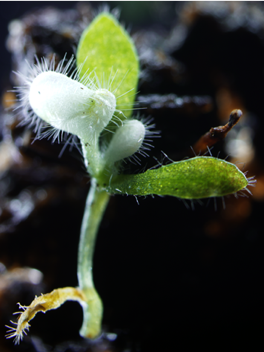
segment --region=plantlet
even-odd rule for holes
[[[31,68],[30,77],[20,75],[25,84],[17,89],[19,97],[19,108],[23,109],[25,116],[25,122],[35,126],[38,139],[50,134],[55,139],[65,132],[78,136],[81,141],[84,161],[91,178],[91,184],[86,204],[81,231],[78,258],[78,288],[68,287],[56,289],[51,292],[35,298],[28,307],[19,305],[22,310],[14,327],[10,327],[7,338],[15,337],[15,343],[19,343],[29,326],[29,321],[39,312],[57,308],[67,300],[79,301],[83,309],[83,323],[80,333],[83,337],[94,338],[100,334],[103,309],[101,300],[94,287],[92,273],[92,260],[95,240],[100,223],[111,194],[116,193],[144,196],[149,195],[169,195],[184,199],[195,199],[211,197],[219,197],[245,190],[254,182],[248,178],[234,165],[225,161],[211,157],[198,156],[192,159],[176,162],[135,175],[125,175],[121,173],[122,161],[127,158],[136,157],[134,153],[145,154],[149,140],[157,134],[151,131],[153,126],[131,117],[139,73],[139,65],[136,50],[130,38],[115,19],[108,13],[103,13],[96,17],[82,35],[77,52],[77,68],[72,71],[74,63],[72,58],[67,64],[65,59],[56,67],[54,59],[49,63],[44,59]]]

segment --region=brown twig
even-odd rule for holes
[[[200,152],[204,152],[209,146],[209,148],[216,143],[224,139],[229,131],[236,125],[242,115],[242,111],[238,109],[235,109],[231,112],[230,117],[228,123],[223,126],[220,126],[212,128],[197,141],[193,148],[194,152],[198,155]]]

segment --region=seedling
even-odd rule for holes
[[[19,343],[30,326],[29,321],[39,312],[57,308],[67,300],[79,301],[83,309],[83,324],[80,331],[81,336],[93,339],[100,335],[103,309],[101,300],[93,285],[92,264],[94,245],[98,229],[110,196],[114,193],[139,196],[154,195],[167,195],[185,199],[198,199],[212,197],[219,197],[245,190],[255,182],[252,178],[248,179],[234,164],[213,157],[197,156],[187,160],[176,162],[138,174],[128,175],[122,174],[121,166],[124,159],[133,158],[137,159],[137,153],[145,155],[151,141],[157,134],[153,129],[153,125],[148,124],[138,118],[131,118],[139,75],[139,66],[138,57],[133,43],[129,36],[112,15],[108,13],[100,13],[84,32],[80,40],[77,53],[77,68],[72,71],[75,62],[72,58],[67,64],[65,59],[55,68],[55,60],[48,62],[44,59],[33,66],[27,76],[20,75],[24,85],[17,88],[19,99],[18,108],[23,110],[25,118],[24,122],[34,127],[39,139],[44,135],[53,135],[53,139],[60,138],[63,132],[78,136],[80,140],[85,164],[91,179],[81,230],[78,258],[78,288],[68,287],[56,289],[49,293],[36,297],[29,306],[18,305],[21,310],[17,322],[13,323],[15,327],[9,327],[7,338],[14,338],[15,343]],[[237,110],[236,115],[241,114]]]

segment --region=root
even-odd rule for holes
[[[81,303],[85,302],[85,297],[83,293],[80,289],[71,287],[62,288],[56,289],[49,293],[40,296],[35,298],[29,306],[23,306],[18,303],[20,309],[24,310],[24,312],[18,312],[13,314],[20,314],[17,322],[10,321],[16,327],[6,326],[9,328],[6,338],[14,338],[14,343],[18,345],[23,338],[23,333],[27,335],[26,330],[29,330],[30,325],[29,321],[33,319],[36,314],[41,311],[44,313],[49,310],[59,308],[65,301],[70,300],[77,301]]]

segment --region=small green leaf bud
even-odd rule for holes
[[[131,156],[135,153],[138,152],[142,145],[145,135],[145,127],[143,123],[138,120],[126,120],[121,127],[119,127],[113,137],[105,154],[105,159],[108,164],[113,164],[117,161],[124,159]]]

